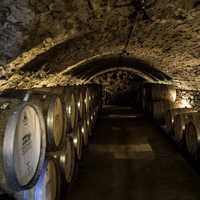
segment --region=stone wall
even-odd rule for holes
[[[146,18],[142,11],[136,12],[135,0],[123,0],[121,1],[111,0],[24,0],[0,0],[0,63],[5,67],[1,69],[1,73],[5,73],[11,69],[22,68],[26,63],[28,67],[30,62],[38,71],[44,68],[48,72],[50,68],[53,74],[90,57],[107,53],[121,53],[124,47],[129,40],[127,50],[130,55],[147,61],[159,69],[168,74],[176,80],[200,83],[200,61],[199,56],[200,48],[199,44],[200,36],[200,10],[199,1],[189,0],[145,0]],[[129,39],[130,29],[135,27]],[[53,48],[53,47],[59,43],[63,44]],[[198,83],[195,87],[199,87]]]
[[[179,106],[184,107],[190,107],[200,111],[200,91],[190,90],[177,90],[177,95],[176,104],[179,108]]]

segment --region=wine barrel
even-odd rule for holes
[[[41,171],[40,177],[36,185],[32,188],[28,190],[23,191],[14,195],[17,200],[60,200],[61,176],[61,174],[59,169],[59,165],[56,159],[52,158],[47,158],[44,163],[43,167]]]
[[[98,115],[97,111],[98,113],[98,107],[96,107],[93,111],[93,113],[91,117],[92,124],[92,128],[94,128],[95,125],[97,120]]]
[[[86,146],[88,145],[88,141],[89,135],[87,123],[87,118],[86,118],[82,120],[81,125],[81,132],[83,140],[83,145]]]
[[[174,118],[174,124],[173,129],[175,138],[174,136],[174,138],[177,142],[181,144],[183,143],[185,138],[185,134],[186,126],[189,120],[189,117],[187,112],[183,113],[181,113],[177,114]]]
[[[26,101],[31,102],[33,102],[41,107],[44,116],[46,121],[47,133],[47,150],[50,151],[58,150],[62,146],[63,138],[65,134],[65,127],[66,129],[65,122],[66,118],[65,117],[66,115],[64,105],[61,98],[60,97],[56,95],[52,95],[42,94],[39,92],[30,92],[29,97],[28,95]]]
[[[73,130],[75,131],[71,133],[71,136],[73,140],[73,144],[75,149],[76,156],[78,160],[81,160],[82,156],[82,154],[83,140],[81,130],[81,125],[79,122],[75,130]]]
[[[186,126],[185,135],[186,146],[188,151],[192,156],[195,160],[199,159],[200,139],[200,123],[199,125],[200,117],[200,113],[191,113],[189,114],[188,115],[188,122]]]
[[[151,115],[154,120],[159,122],[159,124],[164,124],[164,119],[166,111],[173,108],[173,104],[169,101],[165,101],[164,100],[160,101],[153,101],[148,103],[151,104],[151,111],[150,109]]]
[[[93,132],[92,131],[92,126],[93,128],[92,122],[93,124],[92,119],[92,114],[88,114],[90,115],[87,115],[86,122],[87,120],[87,128],[89,136],[91,136]]]
[[[75,131],[74,130],[77,125],[78,121],[78,108],[77,104],[74,89],[73,91],[72,87],[68,86],[66,87],[65,88],[65,99],[66,107],[67,119],[69,126],[70,127],[66,130],[69,132]]]
[[[75,92],[75,96],[78,110],[78,120],[79,122],[83,119],[84,115],[85,108],[84,105],[84,100],[83,91],[80,85],[76,86],[71,86],[74,87]]]
[[[14,191],[18,191],[32,187],[36,182],[39,176],[44,160],[46,149],[46,135],[45,122],[42,114],[40,110],[37,106],[32,103],[22,103],[22,101],[18,99],[12,99],[0,98],[0,144],[1,148],[0,157],[0,186],[3,191],[8,192]]]
[[[91,126],[93,130],[95,124],[94,119],[94,112],[93,112],[90,117],[91,121],[90,119],[91,123]]]
[[[76,104],[75,94],[76,88],[73,86],[68,85],[66,86],[46,87],[40,88],[35,88],[31,90],[34,91],[41,92],[48,93],[46,92],[53,94],[58,95],[63,98],[66,116],[66,132],[69,133],[75,128],[78,121],[78,108]]]
[[[97,105],[101,107],[102,101],[101,103],[102,99],[102,87],[101,85],[93,84],[88,84],[90,85],[86,85],[91,88],[92,100],[92,106],[93,108],[97,106]]]
[[[54,158],[55,158],[59,161],[59,165],[62,173],[65,179],[65,183],[69,184],[73,181],[72,180],[74,174],[75,162],[75,151],[72,138],[70,137],[66,137],[65,142],[65,144],[62,150],[63,151],[55,152],[53,153]]]
[[[91,87],[86,85],[85,88],[85,101],[84,99],[85,103],[86,115],[90,114],[93,108],[92,101],[92,88]]]
[[[154,83],[146,83],[144,84],[145,92],[145,97],[154,101],[166,100],[171,102],[175,102],[176,98],[176,87],[173,85],[162,84]]]
[[[174,120],[176,115],[180,113],[190,112],[194,112],[194,110],[190,108],[173,108],[175,109],[170,109],[166,112],[165,117],[166,133],[171,134],[169,135],[174,135]]]
[[[42,88],[38,89],[33,89],[29,91],[27,90],[7,90],[0,94],[0,97],[8,98],[13,99],[11,98],[16,98],[22,101],[28,102],[32,102],[40,107],[43,113],[44,117],[46,121],[47,137],[47,150],[49,151],[58,150],[60,147],[62,143],[64,135],[66,131],[66,115],[65,108],[63,100],[60,96],[52,94],[50,94],[48,89],[46,88]]]

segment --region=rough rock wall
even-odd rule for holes
[[[186,107],[193,108],[199,111],[200,111],[200,91],[190,90],[177,90],[177,94],[176,105],[179,107]]]
[[[50,56],[44,57],[44,61],[40,64],[34,63],[35,67],[57,68],[61,69],[87,58],[105,53],[120,53],[126,44],[129,34],[130,29],[134,27],[127,49],[133,56],[149,61],[157,67],[170,75],[176,79],[185,80],[200,83],[200,61],[199,56],[200,48],[199,44],[200,38],[200,9],[198,0],[145,0],[146,12],[149,18],[144,19],[144,15],[141,11],[136,20],[135,0],[123,0],[119,1],[115,0],[49,0],[2,0],[0,3],[0,14],[1,18],[0,29],[0,64],[6,63],[20,55],[18,59],[9,64],[6,68],[20,66],[20,67],[34,58],[38,59],[37,54],[42,53],[56,44],[61,42],[66,41],[67,45],[62,48],[56,48]],[[68,42],[68,37],[72,37],[77,34],[81,35],[86,32],[91,32],[88,35],[73,39]],[[33,47],[37,47],[22,55],[22,53]]]

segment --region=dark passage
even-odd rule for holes
[[[190,166],[170,141],[141,114],[131,114],[134,112],[128,108],[123,108],[107,107],[103,112],[103,114],[97,125],[95,135],[92,139],[84,158],[80,165],[79,174],[76,180],[69,190],[67,195],[63,199],[81,200],[127,200],[131,199],[138,200],[200,200],[200,193],[199,184],[200,180],[199,176]]]

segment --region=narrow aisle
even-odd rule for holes
[[[80,165],[79,174],[76,182],[72,185],[64,199],[75,200],[127,200],[131,199],[136,200],[200,200],[200,191],[199,186],[200,182],[200,178],[184,159],[176,150],[172,144],[146,119],[141,115],[130,115],[131,111],[127,109],[117,112],[115,107],[112,113],[108,114],[106,110],[97,125],[95,135],[91,140],[90,144],[83,160]],[[116,115],[119,113],[123,113],[123,115]],[[111,107],[108,111],[112,112]]]

